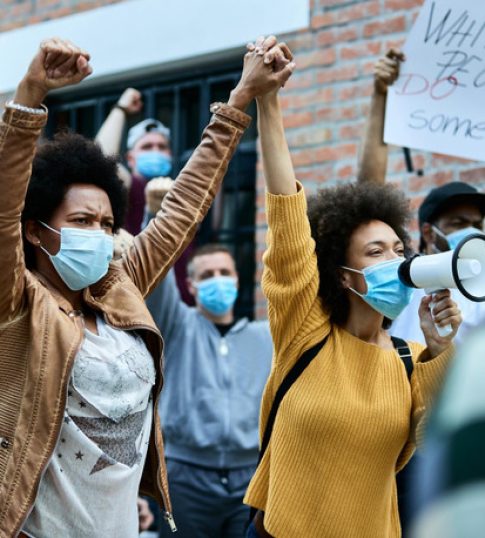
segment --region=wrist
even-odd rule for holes
[[[275,107],[279,105],[279,103],[278,92],[270,92],[256,97],[256,100],[259,108]]]
[[[231,91],[229,99],[227,104],[244,112],[252,101],[254,96],[249,93],[246,89],[237,87]]]
[[[374,98],[380,99],[384,99],[387,97],[388,89],[388,85],[376,82],[375,81],[374,88]]]
[[[117,103],[113,105],[112,110],[117,110],[121,112],[122,112],[125,117],[129,115],[129,112],[127,108],[122,105],[118,103]]]
[[[429,360],[432,360],[437,357],[449,346],[451,342],[448,341],[444,343],[439,343],[434,341],[432,342],[426,342],[427,348],[428,350]]]
[[[17,88],[13,100],[16,103],[31,108],[40,108],[48,92],[47,89],[43,88],[36,84],[24,79],[20,83]]]

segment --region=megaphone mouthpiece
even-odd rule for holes
[[[398,269],[398,276],[402,283],[407,286],[416,288],[420,286],[414,284],[411,277],[411,264],[413,260],[420,256],[420,254],[414,254],[412,257],[408,258],[403,262],[400,265]]]

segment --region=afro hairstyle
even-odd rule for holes
[[[70,185],[82,183],[95,185],[105,191],[110,201],[114,218],[113,232],[117,231],[123,223],[127,197],[126,189],[118,175],[116,158],[105,156],[97,144],[81,135],[66,131],[56,134],[52,140],[43,143],[38,147],[33,162],[31,176],[21,217],[22,224],[29,220],[48,222],[56,210],[61,204]],[[24,252],[26,265],[29,269],[35,267],[35,259],[33,246],[24,238]]]
[[[346,264],[346,254],[353,232],[361,225],[374,220],[382,221],[391,227],[404,244],[406,256],[411,254],[410,239],[405,227],[410,219],[409,203],[404,194],[393,186],[370,183],[354,183],[320,190],[308,199],[308,213],[312,236],[316,243],[316,253],[320,279],[319,294],[328,311],[332,322],[342,326],[347,320],[350,306],[346,291],[342,285],[340,267]],[[385,328],[391,323],[386,318],[384,324]]]

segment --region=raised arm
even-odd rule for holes
[[[171,269],[146,300],[146,304],[152,315],[155,322],[166,340],[169,341],[172,337],[174,333],[184,329],[186,322],[186,316],[188,315],[190,307],[183,302],[176,281],[174,269]]]
[[[0,198],[0,251],[2,255],[2,269],[0,273],[0,323],[10,322],[21,309],[25,268],[21,224],[21,217],[37,140],[47,119],[47,110],[41,105],[49,91],[79,82],[91,73],[88,54],[70,43],[56,39],[51,39],[43,42],[31,63],[26,74],[18,86],[13,101],[7,104],[0,126],[0,189],[3,194]]]
[[[284,131],[281,111],[277,93],[273,93],[258,99],[258,126],[262,151],[263,169],[267,192],[266,200],[268,225],[267,248],[263,258],[264,268],[262,284],[264,293],[268,300],[268,313],[275,350],[276,361],[281,360],[286,356],[285,350],[289,345],[303,346],[309,343],[298,340],[308,338],[309,333],[303,327],[311,312],[322,312],[318,297],[319,279],[314,244],[306,211],[306,201],[304,193],[296,180]],[[322,332],[327,330],[322,317]]]
[[[117,103],[112,109],[100,128],[96,136],[95,140],[100,146],[105,155],[119,155],[121,146],[122,137],[126,122],[127,116],[134,115],[141,111],[143,105],[141,93],[137,90],[133,88],[127,88],[120,97]],[[127,168],[120,164],[119,167],[119,175],[127,188],[131,186],[131,175]]]
[[[367,182],[384,183],[386,178],[388,155],[388,147],[384,140],[384,121],[388,87],[398,78],[400,62],[405,60],[403,53],[392,48],[386,55],[378,60],[374,67],[374,88],[363,143],[360,148],[358,168],[358,181]]]
[[[252,99],[269,92],[282,85],[289,78],[290,71],[286,70],[276,73],[263,64],[261,57],[254,54],[250,54],[245,57],[244,66],[240,81],[232,92],[227,104],[215,104],[212,109],[214,114],[203,134],[201,142],[165,197],[160,210],[144,231],[135,238],[134,246],[123,259],[124,267],[143,295],[149,294],[172,266],[191,240],[199,224],[205,216],[225,174],[230,160],[250,119],[244,112]]]

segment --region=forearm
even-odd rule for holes
[[[431,358],[427,348],[422,351],[415,366],[415,372],[413,376],[419,387],[418,393],[422,400],[418,403],[428,410],[433,402],[443,383],[449,366],[453,358],[455,350],[454,345],[450,344],[437,356]]]
[[[299,338],[298,334],[312,311],[321,319],[322,331],[326,330],[328,318],[319,307],[318,293],[320,284],[314,241],[311,236],[310,226],[308,221],[306,201],[303,189],[299,188],[298,194],[283,196],[267,193],[266,198],[266,208],[269,227],[267,241],[268,247],[263,257],[264,267],[262,282],[263,292],[268,300],[268,314],[276,353],[282,352],[295,338]]]
[[[2,270],[0,274],[0,321],[8,321],[16,312],[20,304],[23,282],[24,261],[23,256],[23,245],[20,218],[23,207],[37,141],[41,131],[47,120],[47,113],[33,114],[7,108],[0,123],[0,189],[5,195],[0,197],[0,250],[2,254]],[[18,104],[36,109],[45,96],[24,94],[25,87],[19,88],[15,98]]]
[[[105,155],[118,155],[120,152],[122,136],[126,121],[125,112],[118,107],[114,107],[102,125],[97,134],[95,140],[100,146]]]
[[[188,308],[182,300],[177,286],[174,269],[172,269],[167,274],[163,280],[156,286],[151,294],[146,299],[146,304],[164,338],[170,338],[173,332],[183,321],[184,311]]]
[[[267,191],[272,194],[282,194],[284,195],[295,194],[297,190],[295,176],[287,143],[284,131],[281,110],[277,94],[272,94],[266,97],[258,99],[258,127],[261,144],[263,167]]]
[[[384,127],[386,100],[386,94],[375,91],[372,97],[370,109],[363,143],[360,147],[358,169],[358,182],[365,182],[384,183],[386,176],[388,156],[388,146],[384,142]]]

